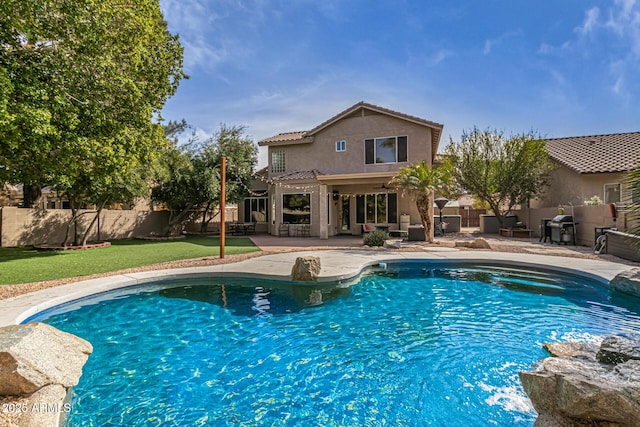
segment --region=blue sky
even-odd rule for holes
[[[176,95],[168,101],[162,113],[166,120],[187,119],[201,139],[211,135],[221,124],[246,126],[248,134],[257,141],[282,132],[310,129],[361,100],[444,124],[441,147],[471,127],[499,129],[507,134],[535,131],[546,137],[556,137],[640,131],[640,3],[635,0],[539,0],[386,1],[366,0],[159,0],[171,32],[179,34],[184,48],[184,68],[190,79],[182,82]]]

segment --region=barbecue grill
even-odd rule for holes
[[[551,242],[568,244],[566,243],[572,242],[575,246],[575,222],[573,216],[569,215],[557,215],[550,221],[547,224],[551,231]]]

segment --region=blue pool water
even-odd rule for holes
[[[387,270],[367,275],[351,288],[283,286],[273,282],[231,279],[166,283],[87,300],[48,312],[36,318],[89,340],[95,346],[75,393],[68,426],[128,425],[339,426],[491,426],[532,426],[536,416],[516,376],[546,354],[540,344],[560,340],[597,340],[600,335],[640,333],[640,300],[605,290],[597,285],[574,278],[490,267],[438,268],[422,263],[390,264]]]

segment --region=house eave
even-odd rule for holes
[[[361,173],[341,174],[323,175],[318,177],[318,180],[321,184],[330,185],[365,184],[370,183],[386,183],[398,173],[396,172],[373,172],[371,173]]]

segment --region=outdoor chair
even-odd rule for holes
[[[245,233],[248,235],[255,235],[256,233],[256,223],[254,222],[245,226]]]
[[[375,228],[373,225],[365,223],[366,224],[362,224],[362,232],[363,234],[367,234],[375,230]]]
[[[301,224],[298,229],[298,235],[301,237],[310,237],[310,224]]]
[[[239,224],[235,222],[229,224],[229,230],[231,234],[231,235],[235,236],[242,235],[243,233],[243,227]]]

